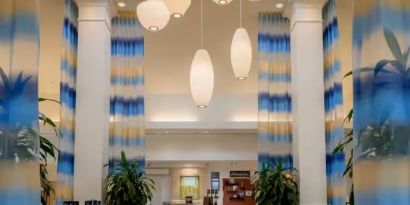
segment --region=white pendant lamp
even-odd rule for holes
[[[252,48],[250,39],[247,30],[244,28],[242,28],[242,0],[238,0],[240,1],[240,27],[235,32],[231,45],[231,62],[233,69],[235,75],[238,80],[243,80],[247,78],[251,68],[252,60]]]
[[[172,16],[175,18],[179,18],[183,17],[183,16],[190,6],[191,4],[191,0],[164,0],[165,3]]]
[[[219,5],[226,5],[230,3],[231,2],[233,1],[231,0],[212,0]]]
[[[168,24],[170,17],[170,13],[167,7],[163,1],[161,0],[146,0],[137,5],[137,15],[139,20],[143,26],[145,28],[151,31],[158,31],[162,29]]]
[[[190,78],[191,95],[195,103],[198,108],[207,108],[212,96],[214,84],[214,75],[212,61],[209,54],[207,50],[203,49],[203,0],[201,0],[201,49],[197,50],[194,57],[191,65]]]
[[[214,83],[214,75],[212,62],[209,54],[207,50],[203,49],[200,49],[196,51],[191,67],[190,76],[191,93],[195,103],[198,108],[206,108],[208,105],[212,96],[213,89]]]

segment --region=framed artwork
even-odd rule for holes
[[[189,197],[191,197],[195,200],[199,200],[200,197],[199,176],[181,176],[180,181],[180,195],[181,199],[186,199],[187,195]]]

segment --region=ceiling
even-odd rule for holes
[[[200,0],[192,0],[192,4],[182,19],[172,19],[165,29],[159,32],[145,32],[145,66],[146,92],[150,94],[189,94],[190,90],[189,83],[189,78],[190,66],[195,52],[200,46]],[[248,31],[252,40],[252,44],[254,51],[252,68],[248,80],[240,81],[235,79],[230,62],[230,45],[235,30],[239,25],[239,0],[235,0],[226,6],[220,6],[216,4],[211,0],[204,0],[204,46],[209,52],[213,61],[215,76],[214,94],[235,93],[257,93],[257,72],[258,64],[256,52],[257,36],[257,23],[258,13],[262,11],[277,11],[274,4],[280,0],[262,0],[258,2],[250,2],[247,0],[243,0],[243,25]],[[139,1],[135,0],[127,0],[127,9],[135,9]]]

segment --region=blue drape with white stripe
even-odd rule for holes
[[[355,205],[410,205],[410,74],[410,0],[367,0],[365,1],[354,1],[353,40],[353,53],[354,109],[354,159],[353,163],[354,171]]]
[[[128,160],[137,161],[141,169],[144,169],[145,164],[144,145],[145,147],[144,128],[144,78],[143,71],[144,43],[143,28],[139,22],[134,11],[121,11],[112,19],[112,58],[111,81],[110,119],[110,135],[109,142],[111,153],[110,164],[113,165],[115,161],[119,160],[121,155],[121,151],[125,151]]]
[[[78,7],[75,0],[65,0],[64,9],[64,19],[63,26],[62,47],[61,70],[60,95],[60,100],[61,104],[60,113],[60,130],[61,134],[60,139],[60,150],[58,158],[57,173],[57,181],[56,194],[57,204],[61,205],[65,201],[73,200],[74,154],[75,132],[75,116],[76,94],[76,79],[77,67],[78,27],[77,21],[78,17]]]
[[[341,62],[339,56],[339,35],[338,20],[336,10],[336,4],[335,0],[329,0],[325,5],[323,9],[323,34],[324,56],[324,68],[325,90],[325,116],[326,156],[327,193],[328,205],[345,205],[346,201],[345,196],[345,183],[343,175],[345,168],[345,157],[343,152],[333,153],[333,151],[339,143],[344,138],[343,118],[343,103],[342,80]]]
[[[2,0],[0,3],[0,65],[1,69],[0,74],[0,204],[5,205],[27,205],[40,204],[40,170],[38,156],[39,158],[38,95],[39,28],[39,0]]]
[[[286,166],[292,166],[292,120],[291,115],[292,111],[291,102],[291,88],[290,51],[290,24],[288,19],[277,13],[259,13],[258,47],[260,66],[259,72],[258,117],[258,165],[260,169],[264,163],[274,163],[280,161],[285,162]]]

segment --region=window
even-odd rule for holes
[[[181,199],[185,199],[188,196],[193,196],[191,197],[195,200],[199,200],[200,195],[199,182],[199,177],[197,176],[183,176],[181,177],[180,186],[180,191]]]

